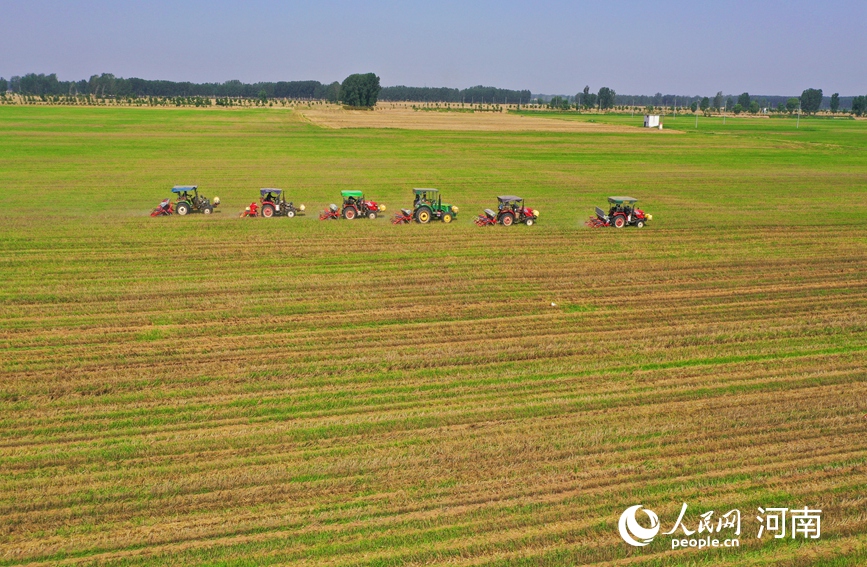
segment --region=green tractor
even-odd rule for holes
[[[414,188],[413,218],[417,222],[423,224],[429,223],[432,219],[441,221],[445,223],[449,223],[456,218],[458,211],[458,207],[443,202],[438,189],[426,188]]]
[[[198,194],[197,186],[176,186],[172,188],[172,193],[177,195],[175,210],[176,214],[183,216],[193,212],[199,212],[205,214],[211,214],[220,203],[219,197],[215,197],[213,202],[203,196]]]

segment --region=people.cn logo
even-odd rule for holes
[[[650,520],[650,528],[645,528],[640,525],[636,518],[636,514],[644,506],[640,505],[635,505],[626,509],[620,517],[618,525],[620,535],[625,542],[633,546],[639,547],[648,545],[658,533],[660,529],[660,523],[657,515],[651,510],[645,508],[644,512]]]

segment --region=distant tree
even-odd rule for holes
[[[730,96],[726,98],[725,108],[731,109],[735,106],[735,102],[731,96]]]
[[[858,96],[853,98],[852,106],[851,108],[853,115],[860,116],[866,112],[867,112],[867,96]]]
[[[777,111],[781,113],[786,111],[786,103],[782,102],[779,102],[777,106]]]
[[[723,95],[722,91],[718,91],[715,96],[713,100],[713,108],[715,108],[718,112],[723,106]]]
[[[759,108],[759,103],[754,100],[750,102],[749,108],[749,112],[752,114],[756,114],[759,112],[760,106]]]
[[[703,97],[701,100],[700,104],[700,108],[703,112],[707,112],[707,111],[710,106],[710,99],[707,97]]]
[[[694,113],[697,112],[699,106],[698,102],[694,101],[693,101],[690,106],[690,110]]]
[[[598,105],[601,110],[605,110],[614,106],[616,93],[615,91],[607,87],[602,87],[598,94]]]
[[[738,96],[737,104],[739,104],[745,109],[750,106],[750,97],[749,93],[745,92]]]
[[[833,93],[830,98],[830,109],[832,113],[837,113],[839,106],[839,93]],[[2,77],[0,80],[0,87],[2,87],[3,83]]]
[[[798,98],[791,97],[787,99],[786,105],[786,109],[790,114],[799,108],[800,102]]]
[[[565,100],[560,96],[555,96],[551,98],[547,106],[552,109],[561,109]]]
[[[258,94],[258,98],[263,104],[267,102],[268,100],[268,94],[266,90],[265,89],[261,89]]]
[[[354,74],[347,77],[341,85],[339,99],[346,105],[360,107],[372,107],[376,104],[381,87],[380,84],[380,78],[373,73],[365,74]]]
[[[0,94],[5,94],[8,88],[8,83],[6,79],[2,77],[0,77]]]
[[[744,111],[744,110],[743,106],[739,103],[738,103],[734,106],[733,110],[734,114],[739,114]]]
[[[812,114],[816,113],[820,108],[823,97],[822,89],[814,89],[810,88],[803,91],[801,97],[801,107],[803,111]]]

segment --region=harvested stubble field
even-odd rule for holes
[[[2,107],[0,111],[3,219],[0,223],[0,565],[572,565],[863,565],[867,560],[867,206],[867,125],[851,121],[803,120],[798,131],[792,121],[708,120],[678,136],[628,133],[628,117],[593,117],[620,125],[609,132],[487,132],[319,128],[287,110],[207,110]],[[740,549],[671,551],[669,536],[637,549],[619,539],[617,517],[634,503],[656,511],[666,531],[686,501],[691,529],[704,511],[743,511]],[[436,186],[462,211],[453,225],[392,226],[387,220],[321,223],[314,215],[347,188],[361,188],[393,210],[410,203],[412,186]],[[758,506],[822,509],[819,540],[756,538]],[[611,194],[633,194],[655,218],[646,229],[588,230],[581,222]],[[216,215],[151,219],[147,214],[174,184],[193,183],[224,203]],[[504,193],[518,193],[543,214],[535,227],[477,229],[468,219]],[[235,215],[266,186],[284,187],[309,209],[306,218],[239,220]]]

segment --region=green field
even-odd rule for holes
[[[867,552],[867,122],[846,120],[733,119],[679,117],[664,124],[683,133],[448,132],[318,128],[290,110],[82,108],[1,106],[0,122],[0,565],[579,565],[864,565]],[[739,509],[744,517],[739,549],[672,550],[668,535],[638,549],[621,541],[617,525],[621,512],[637,503],[655,511],[667,532],[685,502],[690,506],[683,524],[695,530],[702,512]],[[412,203],[411,187],[438,187],[461,211],[452,225],[393,226],[385,219],[320,223],[316,214],[348,188],[360,188],[393,212]],[[757,537],[759,506],[822,509],[820,539]],[[632,194],[655,219],[644,229],[587,229],[582,223],[613,194]],[[149,212],[177,184],[194,184],[223,203],[214,216],[149,218]],[[521,195],[542,214],[534,226],[476,228],[470,219],[506,192]],[[268,186],[283,188],[308,214],[294,219],[238,219],[236,215]],[[582,115],[560,119],[636,124],[641,118]]]

